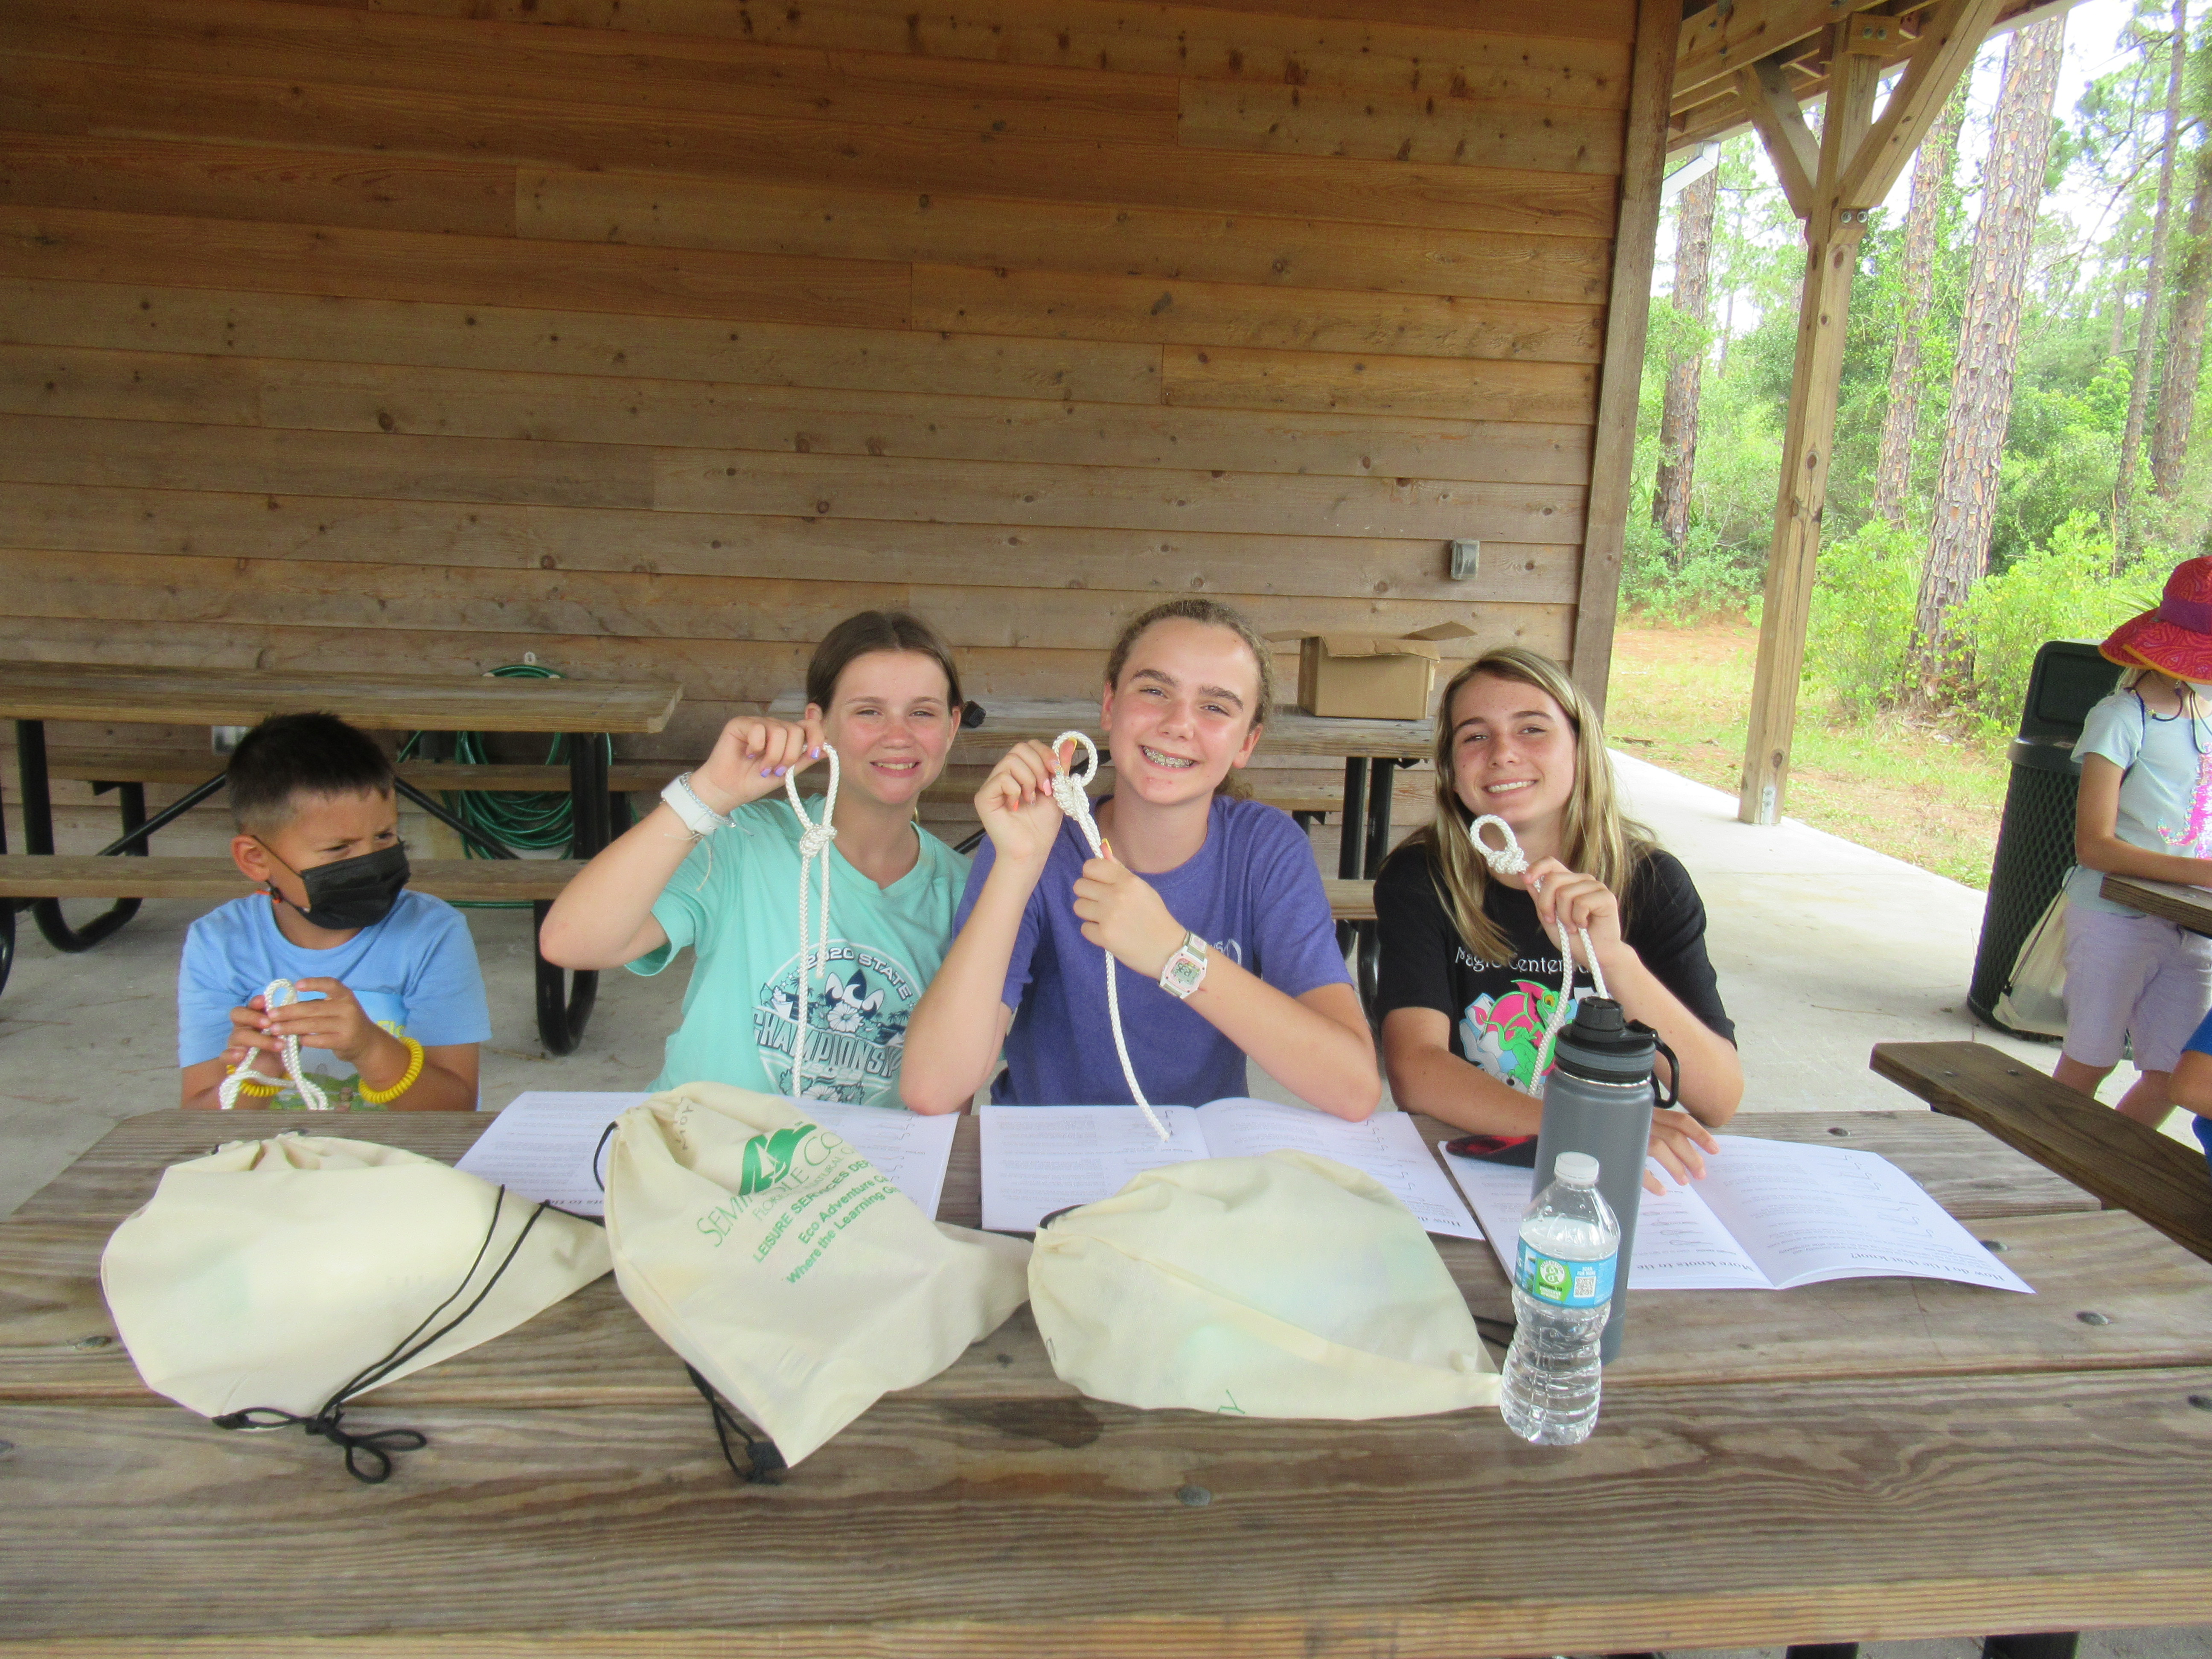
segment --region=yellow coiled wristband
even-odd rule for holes
[[[410,1037],[402,1036],[398,1039],[409,1051],[409,1065],[398,1080],[387,1089],[372,1090],[363,1082],[358,1091],[358,1099],[374,1106],[386,1104],[407,1091],[420,1077],[425,1063],[425,1051],[419,1042]]]

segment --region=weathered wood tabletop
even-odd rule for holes
[[[161,1167],[233,1136],[312,1126],[457,1158],[489,1120],[471,1115],[349,1115],[343,1123],[161,1111],[125,1122],[0,1229],[0,1652],[276,1654],[312,1636],[339,1652],[394,1654],[1501,1654],[1863,1638],[2212,1620],[2212,1571],[2201,1544],[2212,1449],[2212,1268],[1965,1123],[1906,1111],[1744,1115],[1737,1131],[1879,1151],[1905,1169],[2037,1287],[2031,1297],[1922,1280],[1862,1279],[1775,1292],[1649,1292],[1638,1299],[1596,1436],[1576,1449],[1526,1448],[1486,1412],[1373,1424],[1279,1423],[1130,1410],[1084,1399],[1054,1378],[1025,1310],[926,1386],[886,1399],[775,1487],[736,1486],[679,1365],[603,1280],[505,1337],[369,1396],[356,1418],[430,1434],[387,1486],[361,1488],[303,1436],[227,1436],[143,1390],[105,1316],[95,1267],[107,1231],[149,1194]],[[1437,1241],[1479,1320],[1510,1319],[1507,1286],[1487,1245]],[[963,1123],[940,1214],[972,1224],[979,1200],[972,1121]]]
[[[2190,885],[2107,873],[2100,885],[2100,896],[2109,900],[2176,923],[2191,931],[2212,936],[2212,891]]]
[[[470,730],[619,733],[657,732],[665,727],[682,695],[675,684],[492,677],[184,668],[19,661],[0,664],[0,718],[248,726],[276,714],[319,711],[333,713],[359,726],[378,730]]]

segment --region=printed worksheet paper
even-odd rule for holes
[[[458,1161],[458,1166],[534,1200],[544,1200],[580,1215],[600,1216],[604,1207],[602,1135],[616,1117],[649,1097],[645,1093],[532,1091],[522,1093],[495,1117],[481,1139]],[[851,1144],[933,1219],[937,1211],[958,1120],[954,1116],[927,1117],[900,1109],[805,1100],[790,1103]]]
[[[1428,1232],[1473,1238],[1481,1234],[1406,1115],[1389,1111],[1354,1124],[1304,1109],[1252,1099],[1230,1098],[1200,1107],[1154,1107],[1170,1137],[1163,1142],[1133,1106],[986,1107],[979,1109],[984,1228],[1025,1233],[1056,1211],[1111,1197],[1144,1170],[1205,1158],[1258,1156],[1278,1150],[1305,1151],[1345,1164],[1372,1176],[1407,1206]]]
[[[2031,1294],[2032,1290],[1895,1165],[1874,1152],[1722,1134],[1703,1178],[1684,1187],[1661,1171],[1662,1194],[1645,1192],[1640,1202],[1631,1277],[1634,1289],[1777,1289],[1846,1278],[1893,1276],[1939,1279]],[[1445,1160],[1504,1262],[1530,1197],[1533,1171],[1448,1155]]]

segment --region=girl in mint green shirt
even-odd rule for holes
[[[705,763],[672,786],[653,812],[589,863],[550,908],[539,941],[546,958],[565,967],[658,974],[688,945],[697,960],[654,1090],[707,1079],[777,1094],[792,1091],[799,984],[799,825],[783,795],[785,777],[817,765],[825,743],[837,749],[842,778],[835,820],[827,971],[807,988],[805,1092],[811,1097],[895,1105],[908,1013],[943,960],[966,874],[964,860],[915,821],[919,800],[944,769],[963,706],[951,651],[931,628],[907,613],[866,611],[842,621],[816,650],[806,673],[807,708],[801,722],[744,715],[726,723]]]

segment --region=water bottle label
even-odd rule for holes
[[[1600,1261],[1565,1261],[1547,1255],[1520,1242],[1516,1277],[1520,1289],[1534,1298],[1567,1307],[1592,1307],[1609,1301],[1614,1288],[1616,1256],[1608,1256]]]

